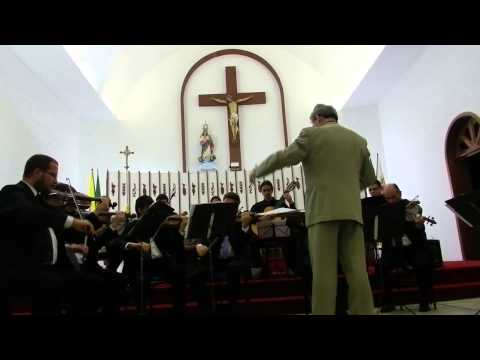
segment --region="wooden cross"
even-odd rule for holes
[[[128,163],[128,157],[133,154],[135,153],[133,152],[131,152],[128,147],[128,145],[127,145],[124,151],[120,151],[120,154],[126,155],[125,156],[126,163],[125,168],[128,173],[129,166]]]
[[[226,94],[211,94],[199,95],[199,106],[226,106],[227,108],[228,117],[230,161],[230,170],[240,170],[242,167],[241,158],[240,141],[239,118],[238,111],[239,105],[243,105],[266,104],[266,99],[265,92],[237,93],[236,66],[225,67],[226,79]]]

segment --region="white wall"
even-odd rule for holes
[[[82,138],[81,142],[96,149],[102,154],[93,160],[85,155],[80,158],[80,173],[85,173],[91,167],[99,168],[101,174],[105,174],[106,169],[123,169],[123,159],[118,152],[127,144],[135,153],[131,159],[131,171],[166,170],[180,170],[182,165],[180,115],[180,93],[183,80],[190,67],[202,57],[214,51],[233,47],[229,46],[180,46],[176,47],[134,46],[121,50],[112,62],[109,74],[104,75],[105,81],[100,87],[100,95],[118,120],[118,123],[96,126],[94,135],[90,139]],[[237,66],[237,82],[240,91],[265,91],[268,102],[264,105],[240,106],[242,160],[245,168],[250,168],[269,154],[283,147],[283,135],[279,92],[273,77],[261,64],[245,57],[232,55],[215,59],[204,64],[193,75],[186,89],[187,145],[188,168],[197,168],[196,159],[200,152],[199,138],[203,121],[208,121],[210,131],[216,143],[219,168],[227,167],[228,149],[226,110],[220,107],[198,108],[198,94],[211,93],[221,93],[225,91],[225,66],[232,65]],[[282,82],[284,90],[289,143],[297,136],[302,128],[309,125],[308,117],[314,105],[320,102],[329,103],[340,109],[383,47],[355,49],[357,56],[350,66],[343,64],[336,68],[337,73],[342,73],[342,81],[333,81],[334,64],[329,64],[331,70],[323,74],[314,67],[298,58],[281,46],[233,46],[251,51],[265,58],[277,72]]]
[[[78,169],[78,160],[79,156],[77,128],[78,120],[56,95],[18,56],[10,46],[0,46],[0,121],[2,150],[0,154],[0,160],[5,171],[0,174],[0,186],[10,183],[14,183],[20,180],[26,160],[35,153],[44,153],[52,156],[60,162],[59,181],[64,181],[67,176],[71,178],[73,183],[78,183],[79,179]]]
[[[445,141],[448,127],[455,116],[466,111],[480,113],[480,93],[477,88],[480,83],[480,46],[429,46],[401,79],[379,102],[379,115],[385,152],[386,174],[389,181],[396,182],[402,189],[407,199],[419,194],[425,214],[434,216],[439,224],[426,230],[429,235],[440,239],[444,258],[448,260],[461,260],[461,251],[454,214],[444,206],[444,201],[452,197],[445,157]]]
[[[353,107],[344,107],[339,113],[339,123],[344,126],[353,130],[366,139],[368,143],[368,147],[373,165],[376,170],[377,166],[377,153],[379,157],[379,162],[381,166],[381,171],[385,169],[384,153],[380,123],[377,105],[367,105],[369,106]]]
[[[17,180],[28,156],[34,153],[48,153],[60,161],[59,181],[64,181],[67,175],[79,190],[87,191],[89,168],[99,169],[103,186],[106,169],[122,169],[124,159],[119,153],[127,144],[136,152],[131,160],[131,170],[177,170],[181,168],[180,94],[182,82],[188,70],[198,59],[216,50],[228,48],[239,48],[251,51],[265,58],[278,72],[284,86],[287,123],[290,143],[302,128],[309,125],[308,116],[314,104],[321,102],[341,107],[380,52],[383,46],[348,47],[342,46],[315,46],[302,48],[275,46],[229,46],[225,45],[205,46],[126,46],[109,53],[108,48],[93,60],[88,83],[62,47],[56,46],[0,46],[0,109],[2,132],[1,139],[6,150],[0,156],[1,162],[8,162],[10,167],[0,179],[6,183]],[[224,69],[226,65],[237,65],[239,91],[266,91],[268,104],[241,107],[240,113],[244,167],[251,167],[272,152],[284,146],[278,88],[271,74],[253,60],[238,56],[228,56],[208,63],[198,69],[187,89],[187,144],[189,164],[192,168],[200,151],[198,140],[201,125],[206,118],[216,141],[219,167],[225,167],[227,162],[226,112],[223,108],[200,109],[197,105],[197,94],[207,92],[224,92]],[[304,53],[314,55],[306,62]],[[95,61],[105,63],[98,70]]]
[[[0,187],[17,182],[21,179],[25,162],[29,155],[33,153],[38,144],[34,141],[30,128],[26,127],[16,113],[12,105],[3,95],[0,99],[0,144],[2,144],[2,149],[0,153],[0,161],[2,169],[0,173]]]
[[[226,88],[225,79],[225,66],[237,66],[237,87],[239,92],[262,91],[266,92],[266,104],[239,106],[241,146],[243,168],[251,169],[258,160],[258,154],[267,154],[274,149],[281,149],[284,145],[284,140],[280,92],[273,75],[261,64],[253,61],[249,58],[238,56],[224,56],[212,60],[201,66],[192,76],[185,92],[185,113],[187,121],[187,153],[199,156],[199,137],[202,131],[202,125],[205,120],[209,124],[209,132],[213,135],[217,150],[217,163],[220,169],[228,169],[229,163],[228,142],[227,110],[225,106],[219,107],[198,107],[198,94],[206,94],[225,93]],[[193,170],[198,164],[197,156],[189,156],[187,166]]]

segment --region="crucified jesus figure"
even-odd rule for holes
[[[213,97],[210,99],[218,103],[225,104],[227,105],[228,113],[228,119],[230,127],[232,134],[233,142],[236,142],[239,131],[239,122],[238,109],[238,105],[251,99],[253,96],[248,97],[235,100],[234,101],[231,95],[226,95],[226,100]]]

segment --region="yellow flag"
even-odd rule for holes
[[[95,183],[93,170],[92,168],[89,182],[88,193],[86,194],[90,197],[95,197]],[[94,211],[96,207],[96,203],[95,202],[91,202],[90,209],[92,211]]]

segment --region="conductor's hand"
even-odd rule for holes
[[[90,235],[94,234],[95,229],[94,228],[90,221],[86,220],[82,220],[74,218],[72,225],[72,228],[76,231],[84,233]]]
[[[201,257],[205,256],[208,252],[208,247],[202,244],[197,244],[195,248],[196,248],[196,251],[199,257]]]

